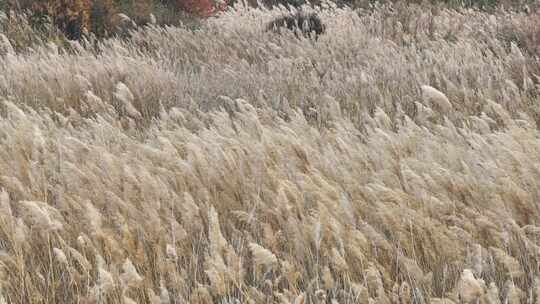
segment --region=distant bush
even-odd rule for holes
[[[90,14],[89,12],[90,19],[89,30],[93,33],[99,37],[107,36],[107,33],[111,31],[113,24],[113,17],[116,10],[113,3],[113,0],[98,0],[94,1],[90,7]]]
[[[28,15],[24,14],[5,13],[0,11],[0,33],[4,35],[9,41],[14,51],[19,52],[28,48],[29,47],[42,46],[49,42],[54,42],[57,44],[61,45],[67,42],[64,34],[53,24],[51,19],[46,16],[42,17],[38,23]]]
[[[113,9],[112,0],[52,0],[20,1],[10,0],[7,4],[8,8],[19,13],[24,12],[28,14],[30,22],[33,26],[37,28],[41,27],[50,20],[53,24],[65,34],[67,38],[72,40],[81,38],[86,31],[93,31],[97,34],[104,33],[110,19],[109,18]]]
[[[290,30],[294,32],[298,38],[300,34],[305,37],[309,37],[313,35],[316,39],[320,35],[324,33],[325,29],[325,26],[318,16],[315,14],[306,14],[302,12],[297,13],[283,16],[275,19],[267,25],[267,30],[279,33],[284,29]]]
[[[176,23],[189,16],[198,17],[207,17],[227,7],[227,1],[201,0],[149,0],[145,1],[125,0],[39,0],[35,1],[27,0],[7,0],[0,8],[5,11],[12,10],[20,14],[24,12],[28,14],[30,22],[34,27],[41,27],[49,20],[71,40],[79,39],[86,33],[91,33],[99,37],[106,37],[118,31],[118,19],[117,13],[123,13],[130,17],[136,24],[143,25],[155,21],[165,24]]]

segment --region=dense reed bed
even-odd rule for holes
[[[284,12],[237,8],[205,22],[200,29],[146,27],[126,39],[112,39],[95,44],[75,41],[67,48],[48,43],[16,53],[6,36],[0,36],[0,113],[0,303],[490,303],[539,303],[540,297],[540,149],[539,65],[534,13],[460,11],[422,7],[378,7],[371,11],[353,11],[325,5],[318,13],[326,26],[326,33],[315,40],[296,38],[292,32],[278,35],[264,31],[268,21]]]

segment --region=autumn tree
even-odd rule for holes
[[[7,0],[8,8],[18,11],[29,11],[34,24],[38,26],[50,20],[71,40],[79,39],[86,33],[92,33],[99,37],[104,37],[116,31],[117,22],[116,13],[121,12],[125,13],[137,24],[147,24],[150,19],[150,14],[155,13],[157,6],[171,11],[183,12],[196,17],[208,17],[226,8],[230,0]]]

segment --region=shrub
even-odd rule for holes
[[[10,0],[7,5],[11,9],[15,9],[18,13],[27,12],[29,17],[30,23],[37,28],[44,27],[49,19],[65,34],[68,39],[77,39],[81,38],[85,31],[90,28],[90,23],[92,2],[89,0],[49,0],[27,1]]]
[[[113,22],[112,18],[115,12],[116,11],[112,0],[94,0],[90,8],[90,26],[89,30],[97,36],[102,37],[107,36],[113,29]]]
[[[42,16],[51,16],[55,25],[63,32],[65,33],[68,39],[77,39],[81,38],[84,32],[90,28],[90,16],[91,2],[88,0],[65,0],[47,1],[43,0],[41,1],[34,1],[30,6],[30,8],[36,17],[40,18]]]
[[[45,16],[38,22],[26,14],[4,13],[0,11],[0,33],[4,34],[9,41],[14,51],[21,52],[29,48],[33,48],[37,46],[42,46],[52,41],[58,44],[64,44],[66,41],[65,37],[52,22],[52,21],[49,17]]]
[[[116,13],[121,12],[129,16],[137,25],[144,25],[150,23],[153,15],[157,14],[158,22],[166,24],[176,24],[187,18],[186,14],[198,17],[207,17],[227,7],[227,1],[218,3],[213,0],[180,0],[160,1],[156,0],[138,1],[90,0],[40,0],[36,1],[22,0],[10,0],[5,5],[6,10],[13,9],[19,13],[27,12],[32,27],[39,28],[45,26],[49,20],[63,32],[69,40],[79,39],[87,33],[92,33],[98,37],[106,37],[115,32],[118,24]]]
[[[309,37],[313,34],[316,39],[317,37],[325,32],[325,26],[318,16],[314,13],[308,14],[302,12],[298,12],[293,14],[284,16],[277,18],[270,22],[267,26],[267,30],[279,33],[284,29],[286,29],[294,32],[298,38],[300,34],[305,37]]]

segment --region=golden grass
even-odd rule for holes
[[[496,35],[500,21],[521,16],[502,12],[492,16],[475,11],[429,10],[411,7],[399,14],[384,6],[369,13],[327,7],[320,12],[328,32],[315,41],[264,32],[266,22],[282,12],[237,8],[205,23],[201,30],[150,27],[134,34],[131,40],[108,40],[97,46],[75,43],[68,49],[50,44],[23,52],[6,51],[0,58],[0,189],[0,303],[499,303],[540,302],[540,188],[539,85],[537,59]]]

